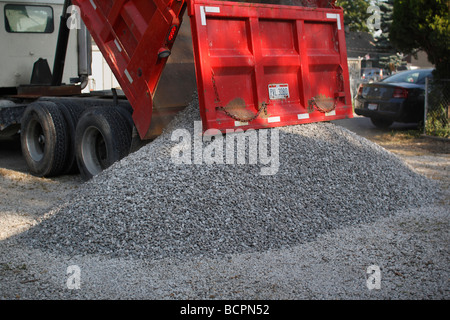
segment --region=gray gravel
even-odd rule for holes
[[[200,119],[195,101],[171,125],[158,139],[119,162],[84,185],[70,202],[50,212],[39,225],[0,246],[8,262],[0,277],[6,277],[16,291],[0,288],[0,294],[9,299],[13,291],[22,296],[61,298],[182,298],[294,299],[299,298],[449,298],[448,209],[440,204],[439,186],[413,171],[398,158],[375,144],[329,122],[279,128],[279,167],[274,175],[262,176],[260,171],[268,164],[257,163],[252,165],[202,164],[178,165],[173,163],[170,152],[180,143],[171,139],[173,131],[180,128],[193,132],[195,121]],[[365,268],[372,264],[381,266],[384,287],[375,294],[365,287]],[[79,265],[83,273],[83,290],[68,290],[65,286],[65,268],[72,264]],[[38,283],[39,290],[26,291],[22,283]],[[419,238],[413,236],[422,226],[425,231]],[[28,261],[20,271],[21,261]],[[267,129],[272,137],[274,129]]]
[[[426,202],[435,194],[436,185],[411,170],[392,154],[372,143],[342,128],[329,123],[318,123],[279,129],[279,168],[275,175],[261,176],[262,163],[238,165],[216,164],[174,164],[171,155],[172,148],[180,143],[171,139],[173,130],[181,128],[189,130],[193,134],[195,120],[199,120],[198,107],[194,104],[182,113],[161,137],[125,159],[88,183],[73,201],[23,236],[23,240],[32,246],[66,254],[104,254],[116,257],[158,258],[218,255],[259,251],[282,248],[313,240],[316,236],[328,230],[375,220],[403,208],[414,207]]]
[[[2,260],[7,259],[0,267],[0,299],[208,299],[265,299],[269,300],[290,299],[450,299],[449,276],[449,223],[448,210],[438,206],[430,206],[426,210],[416,209],[402,211],[393,216],[380,219],[373,223],[352,226],[328,232],[318,236],[314,241],[280,250],[229,255],[214,258],[196,257],[181,260],[170,258],[151,260],[127,258],[108,258],[103,255],[78,255],[72,256],[50,253],[44,250],[32,249],[15,242],[1,245]],[[366,284],[368,278],[367,267],[377,265],[381,270],[381,288],[369,290]],[[80,266],[80,289],[68,289],[66,282],[68,278],[67,268],[73,265]]]

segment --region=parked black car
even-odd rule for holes
[[[423,120],[424,108],[425,78],[432,77],[433,69],[420,69],[401,72],[391,76],[379,82],[373,83],[365,83],[360,85],[355,101],[355,114],[370,117],[373,124],[378,127],[383,128],[389,127],[393,122],[414,123],[418,123]]]

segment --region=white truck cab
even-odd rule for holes
[[[10,0],[8,1],[0,1],[0,57],[1,61],[0,86],[5,92],[7,88],[14,88],[18,86],[30,84],[34,63],[41,58],[47,60],[50,70],[54,63],[55,51],[58,35],[61,14],[63,9],[64,0],[26,1]],[[78,73],[78,56],[77,47],[78,43],[76,33],[71,32],[67,48],[63,78],[63,83],[70,83],[71,78],[77,77]]]

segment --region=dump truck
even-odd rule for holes
[[[162,130],[188,103],[193,94],[197,93],[203,130],[216,129],[224,134],[231,129],[261,129],[349,118],[354,114],[352,109],[342,8],[336,6],[334,0],[262,0],[236,1],[193,0],[96,0],[48,1],[0,1],[3,8],[1,39],[2,73],[0,80],[0,136],[19,135],[23,155],[32,174],[45,177],[77,172],[87,180],[161,134]],[[92,41],[96,44],[121,87],[106,91],[83,92],[91,73]],[[55,18],[59,12],[59,25]]]

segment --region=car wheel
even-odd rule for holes
[[[37,176],[46,177],[55,176],[59,174],[64,170],[67,159],[69,144],[69,139],[66,122],[59,108],[53,102],[36,102],[29,105],[25,111],[21,121],[21,142],[22,152],[26,162],[32,174]]]
[[[393,122],[393,121],[386,119],[374,117],[373,118],[372,116],[371,121],[377,128],[387,128],[391,126]]]
[[[129,154],[131,143],[131,129],[128,123],[116,108],[112,107],[96,107],[88,109],[84,112],[79,121],[76,129],[75,140],[75,150],[77,163],[81,175],[84,180],[88,180],[124,157]]]

